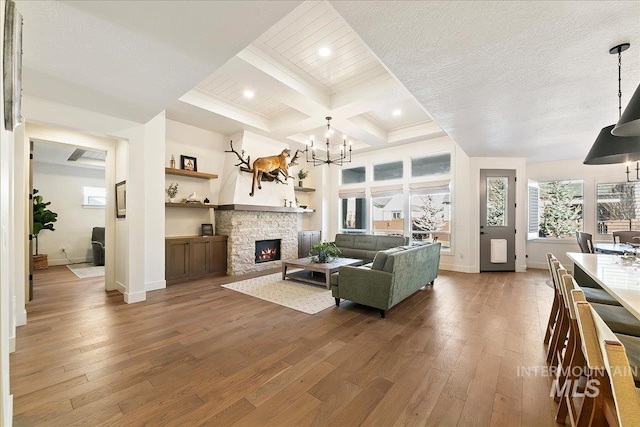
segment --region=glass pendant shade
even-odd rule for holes
[[[610,125],[601,130],[583,163],[589,165],[598,165],[613,164],[640,161],[640,137],[621,137],[610,134],[615,125]]]
[[[623,137],[629,137],[633,136],[640,137],[640,85],[639,85],[624,112],[620,118],[617,124],[612,131],[613,135]]]

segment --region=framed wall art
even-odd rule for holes
[[[16,11],[14,0],[7,0],[5,4],[4,36],[3,43],[3,82],[4,126],[7,131],[13,131],[18,125],[22,123],[21,110],[22,76],[22,16]]]
[[[116,195],[116,218],[126,218],[126,181],[121,181],[115,185]]]
[[[181,155],[181,169],[197,172],[197,159],[194,157],[187,156],[183,155]]]

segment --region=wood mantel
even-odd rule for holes
[[[226,205],[218,205],[217,210],[249,211],[268,212],[295,213],[301,213],[305,211],[304,209],[300,208],[289,207],[273,206],[250,205],[242,204],[230,204]]]

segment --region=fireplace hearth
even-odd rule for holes
[[[270,240],[260,240],[255,242],[255,262],[256,264],[274,261],[277,261],[281,259],[281,239],[272,239]]]

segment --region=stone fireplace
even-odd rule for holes
[[[215,219],[216,235],[228,235],[227,248],[227,275],[235,275],[264,270],[281,266],[281,260],[287,260],[296,259],[298,251],[297,228],[297,215],[303,210],[296,208],[289,208],[269,206],[239,205],[222,205],[215,210]],[[258,262],[256,241],[263,241],[266,240],[280,240],[280,259],[268,262]]]

